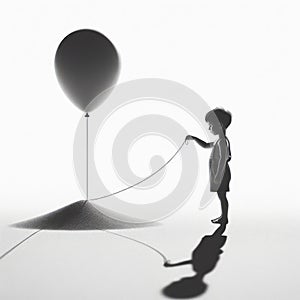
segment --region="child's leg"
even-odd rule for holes
[[[219,200],[220,198],[222,213],[222,220],[227,222],[228,220],[228,201],[226,195],[226,191],[219,191],[218,194]]]

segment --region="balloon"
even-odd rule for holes
[[[104,92],[116,82],[119,72],[119,57],[116,49],[109,39],[102,34],[96,31],[87,29],[83,29],[71,33],[62,40],[56,52],[55,59],[55,69],[57,78],[63,90],[70,100],[80,109],[85,112],[90,112],[99,106],[105,99],[109,92]]]

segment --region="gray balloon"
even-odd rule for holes
[[[116,49],[110,40],[102,34],[96,31],[87,29],[84,29],[73,32],[64,38],[58,47],[55,57],[55,69],[57,78],[64,92],[73,103],[80,109],[85,112],[90,112],[98,107],[106,98],[111,90],[110,87],[114,85],[117,80],[119,72],[119,57]]]

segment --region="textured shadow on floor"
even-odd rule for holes
[[[141,228],[143,227],[156,226],[160,223],[142,223],[142,224],[131,222],[125,222],[112,218],[101,212],[88,202],[84,203],[86,201],[79,201],[47,214],[10,225],[16,228],[50,230],[68,230],[72,231],[81,230],[97,230],[120,229]]]

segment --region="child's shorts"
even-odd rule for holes
[[[228,164],[226,164],[223,177],[220,183],[218,184],[214,182],[214,175],[212,171],[210,169],[210,191],[213,192],[226,192],[230,190],[229,187],[230,182],[231,178],[231,174],[230,169]]]

